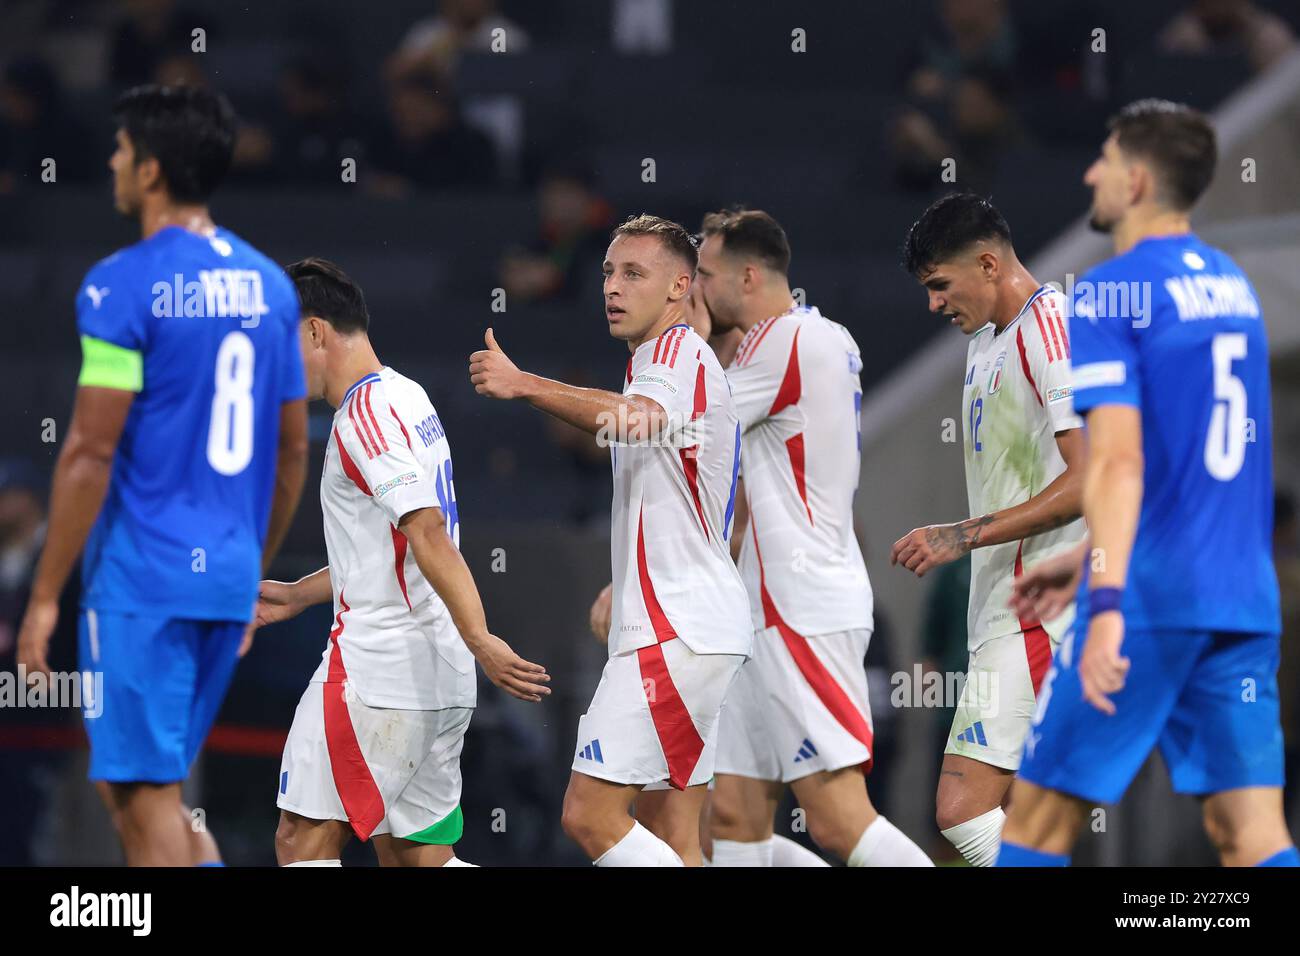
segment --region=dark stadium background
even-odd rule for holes
[[[488,325],[520,366],[586,384],[618,384],[627,352],[607,335],[599,300],[599,261],[610,224],[645,210],[696,225],[705,211],[738,202],[768,210],[785,226],[794,248],[791,283],[859,340],[866,394],[934,337],[955,334],[925,312],[923,295],[896,264],[905,227],[943,191],[937,155],[958,158],[958,186],[988,193],[1008,218],[1025,260],[1073,223],[1089,204],[1080,180],[1115,106],[1141,96],[1168,96],[1211,110],[1264,69],[1231,40],[1197,54],[1169,52],[1168,24],[1195,4],[1181,0],[1115,0],[783,3],[721,0],[429,2],[128,2],[9,0],[0,11],[0,516],[0,546],[16,556],[0,588],[0,669],[10,670],[25,584],[21,565],[38,533],[22,520],[42,507],[58,445],[42,433],[66,428],[79,360],[72,304],[79,280],[93,262],[139,237],[110,207],[108,106],[125,85],[161,77],[209,84],[230,96],[246,123],[236,169],[213,203],[215,219],[284,263],[311,254],[335,259],[365,287],[379,357],[427,387],[452,440],[463,549],[483,591],[492,628],[554,675],[554,696],[540,707],[518,704],[484,684],[464,754],[465,859],[484,864],[581,864],[557,823],[578,720],[599,674],[604,652],[586,630],[588,605],[608,577],[609,464],[601,452],[527,409],[477,398],[467,380],[466,363]],[[330,612],[324,607],[261,635],[237,678],[188,792],[233,864],[272,864],[279,745],[323,645]],[[888,678],[925,654],[943,669],[964,668],[964,596],[933,592],[927,626],[891,626],[892,592],[918,585],[875,571],[900,527],[864,528],[879,618],[870,658],[879,748],[871,791],[880,807],[929,849],[941,850],[933,819],[933,788],[949,712],[891,709]],[[0,709],[0,864],[116,862],[109,822],[84,779],[84,741],[75,712]],[[1133,863],[1206,862],[1213,859],[1186,801],[1174,801],[1155,771],[1121,808],[1128,843],[1118,850],[1090,837],[1079,858]],[[494,7],[507,24],[505,54],[467,48],[392,59],[412,26],[445,8]],[[313,408],[313,474],[274,575],[287,580],[323,565],[325,554],[315,484],[331,411]],[[528,278],[503,279],[503,259],[534,265],[552,256],[538,295],[508,290],[504,312],[492,310],[496,288],[524,289]],[[938,447],[929,459],[887,463],[895,473],[943,472],[961,496],[960,456]],[[582,212],[579,234],[564,244],[539,221],[541,198]],[[74,667],[75,595],[68,595],[54,666]],[[1254,3],[1300,33],[1300,6],[1279,0]],[[927,98],[917,70],[945,76],[948,92]],[[57,160],[55,182],[42,181],[42,158]],[[1105,55],[1090,50],[1096,28],[1105,30]],[[356,159],[356,182],[341,177],[343,159]],[[793,29],[805,30],[806,52],[792,51]],[[191,53],[195,28],[202,28],[205,52]],[[654,159],[654,182],[643,180],[643,160]]]

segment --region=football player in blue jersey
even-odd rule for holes
[[[1283,753],[1277,682],[1280,624],[1279,595],[1271,551],[1273,485],[1268,345],[1260,304],[1248,280],[1229,255],[1202,242],[1190,229],[1190,210],[1212,180],[1216,156],[1215,130],[1201,114],[1165,100],[1133,102],[1113,119],[1102,152],[1084,178],[1093,191],[1092,225],[1112,235],[1116,255],[1081,277],[1071,296],[1075,409],[1086,416],[1087,438],[1084,508],[1091,539],[1076,553],[1041,565],[1020,578],[1012,604],[1049,618],[1077,587],[1077,628],[1063,641],[1039,704],[1012,796],[998,866],[1064,866],[1091,804],[1117,802],[1154,747],[1159,747],[1175,791],[1200,797],[1206,830],[1225,865],[1300,866],[1282,811]]]
[[[231,164],[235,118],[225,98],[201,89],[148,86],[130,90],[116,103],[116,149],[110,160],[116,209],[139,223],[143,239],[92,266],[75,300],[83,356],[75,403],[53,479],[48,530],[19,637],[19,659],[30,676],[47,671],[47,647],[58,616],[57,600],[79,552],[84,550],[82,611],[79,626],[80,670],[102,675],[102,701],[84,702],[91,753],[89,774],[110,810],[129,865],[219,864],[216,844],[182,804],[181,785],[217,714],[239,656],[246,651],[259,578],[287,530],[304,484],[307,450],[305,379],[297,338],[298,304],[293,286],[280,268],[237,236],[213,224],[206,202]]]

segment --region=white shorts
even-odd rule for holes
[[[1045,628],[1037,626],[1027,630],[989,639],[971,653],[967,676],[958,701],[945,752],[964,756],[1011,772],[1019,769],[1023,745],[1035,710],[1037,693],[1051,662],[1057,643]]]
[[[464,827],[459,804],[462,784],[459,760],[472,708],[451,708],[432,711],[372,708],[344,690],[347,684],[310,682],[297,707],[282,759],[277,806],[312,820],[348,820],[359,839],[366,840],[373,834],[388,834],[422,843],[448,845],[457,842]]]
[[[754,657],[745,665],[722,711],[716,772],[769,781],[789,782],[819,772],[861,765],[868,771],[872,757],[872,725],[864,660],[872,631],[866,628],[823,634],[806,638],[787,628],[774,625],[756,633]]]
[[[745,659],[733,654],[696,655],[679,639],[672,640],[609,658],[587,712],[580,718],[576,754],[571,768],[586,775],[622,784],[670,786],[675,789],[707,783],[713,774],[719,710]]]

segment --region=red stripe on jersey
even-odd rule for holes
[[[1069,358],[1071,354],[1069,339],[1062,315],[1057,307],[1055,301],[1045,303],[1051,317],[1055,320],[1056,326],[1060,330],[1061,341],[1064,351],[1065,357]]]
[[[800,329],[795,333],[786,369],[782,381],[768,415],[774,415],[783,409],[798,402],[801,396],[801,379],[798,355],[798,341]]]
[[[347,676],[339,643],[344,631],[343,614],[350,609],[340,591],[340,611],[336,614],[336,626],[330,633],[331,646],[327,680],[322,687],[324,729],[332,776],[349,821],[359,839],[366,841],[386,815],[383,799],[362,753],[350,715],[347,698]]]
[[[412,607],[409,598],[404,571],[404,564],[408,548],[408,541],[405,535],[395,526],[390,525],[394,551],[394,563],[396,577],[409,611]]]
[[[813,689],[818,698],[840,725],[867,748],[869,756],[862,768],[864,775],[871,771],[874,734],[871,724],[817,656],[806,638],[791,628],[780,615],[765,584],[765,573],[758,542],[756,528],[751,512],[750,523],[760,575],[760,590],[765,626],[776,628],[801,674]]]
[[[640,648],[637,653],[643,688],[655,728],[668,766],[670,786],[678,790],[685,790],[704,748],[704,743],[670,675],[661,644]]]
[[[707,540],[709,540],[709,535],[698,488],[698,462],[699,444],[678,450],[687,482],[701,526]]]
[[[770,330],[776,324],[777,316],[768,319],[745,354],[743,364],[747,364],[752,358],[757,349]]]
[[[372,387],[372,383],[368,383],[364,386],[363,393],[363,397],[366,413],[374,429],[374,433],[378,440],[377,447],[382,447],[383,452],[389,450],[386,440],[379,425],[371,407],[370,398],[370,394]]]
[[[801,432],[786,440],[786,446],[798,494],[805,507],[811,525],[813,525],[813,519],[807,497],[805,470],[805,450],[803,433]]]
[[[1023,373],[1031,386],[1040,406],[1043,404],[1041,395],[1040,395],[1031,371],[1024,342],[1022,328],[1017,327],[1016,340]]]
[[[649,572],[645,548],[643,529],[643,508],[638,519],[637,546],[638,571],[643,599],[647,612],[651,619],[657,639],[660,643],[674,639],[677,635],[657,599]]]
[[[369,459],[373,459],[377,453],[373,446],[373,440],[369,438],[368,428],[361,417],[356,412],[355,394],[353,399],[348,402],[348,413],[354,429]]]
[[[671,367],[675,366],[675,362],[679,353],[681,344],[686,333],[686,329],[681,329],[674,338],[672,355],[667,364]]]
[[[408,449],[413,450],[407,429],[395,410],[390,403],[390,412],[399,425],[407,445],[408,445]]]
[[[344,472],[354,483],[363,494],[370,496],[371,492],[361,472],[347,451],[336,427],[334,434],[342,468]]]
[[[627,364],[626,373],[626,384],[630,385],[632,381],[632,367],[633,361],[631,357],[630,357]]]
[[[1032,307],[1044,346],[1044,350],[1049,363],[1054,360],[1049,336],[1041,314],[1036,303]]]
[[[1052,650],[1050,637],[1039,621],[1017,616],[1023,633],[1026,656],[1035,697],[1037,696],[1052,659]],[[1019,578],[1023,573],[1022,556],[1023,540],[1018,545],[1013,571],[1014,577]]]
[[[660,349],[663,341],[663,335],[656,337],[655,346],[652,357],[652,364],[658,364],[659,362]]]
[[[707,408],[707,398],[705,370],[702,361],[697,367],[697,373],[695,387],[693,411],[691,421],[698,419],[704,414]]]
[[[1063,334],[1058,337],[1058,327],[1054,321],[1053,315],[1048,304],[1044,302],[1041,309],[1051,334],[1056,353],[1056,358],[1060,359],[1064,357],[1064,351],[1062,343]]]

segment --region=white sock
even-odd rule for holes
[[[1000,806],[941,832],[973,867],[988,867],[995,863],[1000,845],[1000,838],[1006,815]]]
[[[311,860],[299,861],[284,865],[286,867],[341,867],[341,861],[338,859],[323,859],[321,860]]]
[[[769,837],[765,840],[753,842],[745,842],[717,839],[713,841],[712,865],[718,867],[771,867],[773,863],[773,838]]]
[[[772,850],[771,865],[777,867],[829,867],[829,864],[818,855],[796,842],[780,835],[775,835],[772,839]]]
[[[684,867],[683,862],[668,844],[658,838],[638,822],[634,822],[632,829],[617,843],[593,862],[598,867]]]
[[[478,868],[478,865],[470,863],[454,856],[443,865],[443,868],[454,867],[469,867]]]
[[[929,867],[934,865],[921,849],[881,814],[866,828],[846,862],[849,867]]]

